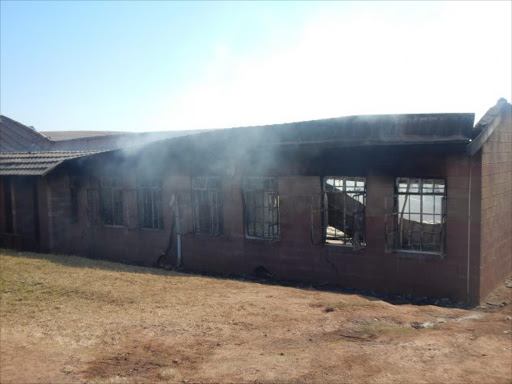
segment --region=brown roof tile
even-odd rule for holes
[[[9,153],[5,152],[0,154],[0,175],[3,176],[11,175],[22,176],[40,176],[46,174],[58,165],[67,160],[98,153],[98,151],[58,151],[56,152],[37,152]]]

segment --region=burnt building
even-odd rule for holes
[[[330,284],[388,292],[418,294],[477,303],[510,274],[512,267],[512,105],[501,99],[474,127],[473,114],[433,114],[358,116],[256,127],[237,128],[201,133],[97,153],[82,153],[56,159],[37,174],[31,175],[33,194],[11,187],[24,177],[15,165],[24,161],[19,154],[0,154],[0,232],[3,240],[18,236],[20,244],[44,251],[84,255],[146,265],[173,265],[192,271],[242,275],[264,273],[280,279]],[[34,233],[32,242],[25,242],[26,233]]]

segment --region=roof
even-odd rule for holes
[[[107,150],[101,156],[112,154],[127,159],[139,154],[153,161],[157,155],[162,158],[165,164],[168,160],[163,156],[188,157],[196,157],[200,154],[237,153],[241,156],[246,156],[248,151],[262,147],[275,147],[318,150],[329,147],[344,148],[356,147],[422,145],[453,145],[464,150],[470,142],[473,134],[474,113],[445,113],[441,114],[363,115],[272,125],[213,130],[186,136],[169,138],[164,133],[146,133],[121,135],[130,144],[116,146],[124,149],[111,151],[98,145],[94,148]],[[21,154],[4,154],[0,156],[0,175],[43,175],[66,161],[98,153],[93,151],[58,152],[36,152]],[[101,138],[85,137],[77,140],[75,144],[82,140],[93,141]],[[137,147],[123,148],[133,143],[141,144]],[[74,140],[63,140],[59,143],[74,142]]]
[[[473,134],[474,138],[470,145],[468,147],[468,153],[472,155],[476,154],[498,126],[499,126],[503,119],[503,114],[508,110],[509,114],[512,109],[512,105],[508,103],[506,99],[500,98],[495,106],[489,109],[486,113],[480,120],[474,128]]]
[[[10,175],[19,176],[42,176],[48,173],[56,167],[66,161],[72,159],[74,159],[97,153],[99,151],[49,151],[45,152],[0,153],[0,176],[6,176]]]
[[[43,135],[38,132],[34,129],[0,114],[0,152],[7,152],[28,151],[26,150],[36,151],[49,150],[51,146],[51,141]]]
[[[74,139],[90,137],[107,136],[125,134],[129,134],[129,132],[111,131],[43,131],[40,133],[54,141],[57,141]]]
[[[97,136],[93,135],[93,132],[88,132],[92,135],[73,138],[65,138],[69,132],[64,132],[60,140],[54,141],[53,150],[108,150],[144,144],[164,139],[188,135],[200,132],[201,131],[190,131],[169,131],[155,132],[133,133],[119,133],[105,134]]]
[[[342,147],[395,145],[427,145],[456,144],[467,145],[471,140],[474,118],[474,113],[446,113],[439,114],[368,115],[344,117],[271,125],[234,128],[201,133],[152,143],[151,148],[162,145],[171,146],[177,150],[188,151],[220,149],[228,147],[239,149],[261,146],[313,146],[317,148],[328,146]]]
[[[202,131],[200,130],[166,131],[156,132],[144,132],[140,133],[113,131],[52,131],[38,132],[33,128],[25,125],[5,116],[0,115],[0,152],[69,151],[104,150],[108,150],[142,144],[169,138],[194,134]]]

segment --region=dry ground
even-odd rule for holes
[[[394,305],[371,297],[182,274],[74,257],[0,251],[1,302],[0,377],[1,383],[129,383],[152,382],[225,383],[338,383],[342,382],[395,383],[511,383],[512,373],[511,305],[499,306],[502,301],[510,302],[512,290],[504,285],[497,289],[486,307],[467,310],[432,306]]]

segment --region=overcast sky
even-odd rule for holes
[[[297,2],[85,2],[1,1],[0,113],[41,130],[101,130],[146,131],[212,128],[277,123],[360,114],[457,112],[475,112],[478,118],[501,97],[512,99],[512,2]]]

